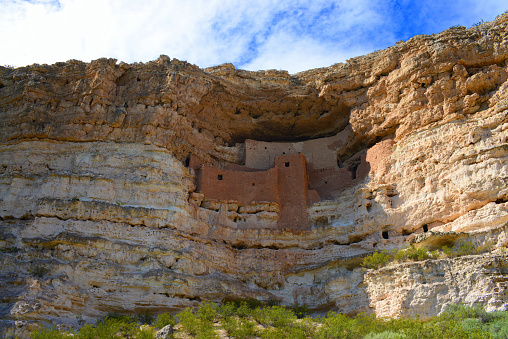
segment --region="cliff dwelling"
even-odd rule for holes
[[[365,312],[381,317],[430,317],[442,313],[451,303],[469,303],[497,311],[508,310],[508,13],[494,22],[470,28],[452,28],[434,36],[417,36],[388,49],[326,68],[294,74],[275,70],[250,72],[225,65],[204,69],[164,56],[148,63],[127,64],[104,58],[87,63],[72,60],[52,65],[34,65],[13,69],[0,66],[0,215],[0,336],[19,333],[37,323],[70,326],[90,325],[114,312],[128,315],[174,313],[199,305],[200,301],[220,302],[253,298],[262,302],[278,301],[287,306],[299,303],[315,313],[338,312],[351,316]],[[384,266],[365,269],[363,262],[377,251],[395,259]],[[402,253],[409,261],[399,262],[392,253]],[[424,253],[424,260],[414,260],[414,253]]]
[[[365,156],[361,163],[349,168],[340,168],[337,159],[337,148],[344,143],[344,136],[339,133],[334,136],[298,142],[267,142],[247,139],[244,144],[245,154],[243,165],[227,163],[221,167],[205,164],[194,156],[190,156],[189,167],[194,170],[196,191],[203,195],[202,199],[211,199],[226,203],[239,204],[238,213],[242,206],[262,203],[276,206],[275,210],[277,213],[276,222],[264,222],[258,219],[253,223],[234,215],[233,220],[243,228],[268,228],[306,230],[310,229],[307,213],[307,207],[322,200],[334,199],[339,191],[349,186],[357,179],[364,178],[368,172],[368,166],[365,162]]]

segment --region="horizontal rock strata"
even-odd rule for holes
[[[283,304],[304,304],[316,312],[334,310],[350,314],[373,312],[381,316],[436,315],[452,302],[480,303],[490,310],[508,308],[505,283],[508,210],[508,14],[473,28],[453,28],[433,36],[417,36],[387,49],[331,66],[294,74],[273,70],[253,72],[238,70],[229,64],[204,69],[164,56],[152,62],[127,65],[108,58],[86,63],[73,60],[52,65],[35,65],[13,69],[0,67],[0,311],[4,329],[18,321],[47,321],[74,325],[99,318],[110,312],[167,312],[197,305],[201,300],[221,301],[225,298],[279,299]],[[351,171],[350,181],[335,183],[338,190],[307,207],[308,229],[264,227],[276,224],[281,210],[276,202],[216,200],[196,191],[196,173],[187,163],[192,156],[205,164],[226,169],[245,165],[246,140],[298,143],[338,135],[341,141],[333,145],[338,171]],[[479,245],[489,243],[497,252],[493,254],[395,265],[376,271],[364,271],[360,266],[362,257],[378,250],[401,248],[408,245],[438,247],[467,239]],[[248,220],[249,227],[243,227],[238,220]],[[358,169],[364,169],[364,176],[355,176]]]

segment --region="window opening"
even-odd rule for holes
[[[353,166],[350,171],[351,171],[352,177],[353,180],[357,178],[357,170],[360,164],[357,164]]]

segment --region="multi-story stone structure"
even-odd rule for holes
[[[332,199],[338,191],[350,185],[358,176],[357,172],[365,172],[365,167],[339,168],[337,158],[336,149],[342,142],[340,134],[331,137],[299,142],[266,142],[251,140],[245,140],[245,166],[233,165],[221,168],[201,163],[198,159],[192,158],[189,165],[196,170],[197,180],[197,191],[203,194],[208,198],[223,201],[236,201],[241,204],[250,204],[258,202],[266,202],[278,204],[280,208],[279,217],[277,224],[277,228],[306,229],[310,228],[307,215],[307,206],[324,199]]]

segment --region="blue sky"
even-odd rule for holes
[[[388,47],[401,40],[406,40],[415,35],[437,33],[455,25],[470,26],[481,20],[489,21],[508,9],[507,0],[454,0],[421,1],[318,0],[306,1],[296,0],[96,0],[0,0],[0,65],[22,66],[34,63],[51,63],[73,59],[88,61],[102,57],[111,57],[130,63],[154,60],[161,54],[193,63],[202,68],[229,62],[240,68],[252,70],[267,69],[282,69],[294,73],[312,68],[323,67]]]

